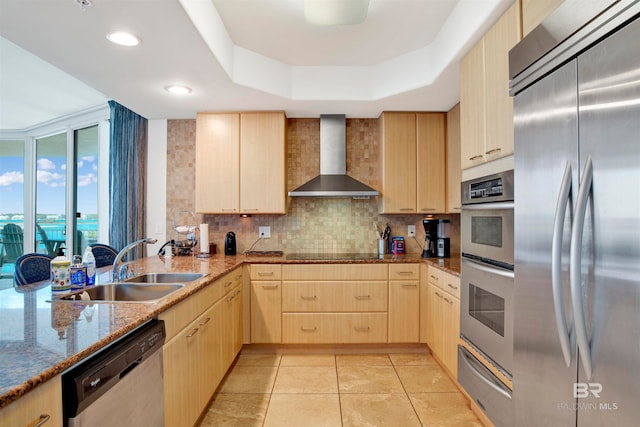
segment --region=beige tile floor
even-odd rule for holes
[[[326,426],[363,427],[459,426],[478,427],[482,426],[470,409],[466,400],[453,383],[431,356],[425,353],[405,354],[255,354],[243,351],[221,385],[199,427],[302,427]]]

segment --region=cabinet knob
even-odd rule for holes
[[[370,331],[370,327],[369,326],[365,326],[361,327],[355,326],[354,329],[355,330],[359,332],[366,332]]]
[[[355,299],[360,300],[367,300],[371,298],[371,296],[369,295],[357,295],[356,294]]]
[[[302,327],[301,326],[301,331],[306,332],[315,332],[317,329],[317,327],[308,328]]]
[[[300,298],[304,300],[313,300],[317,299],[317,296],[313,295],[315,296],[301,296]]]
[[[447,286],[454,290],[458,290],[458,287],[453,285],[450,283],[448,283]]]
[[[278,287],[278,285],[276,284],[272,285],[262,285],[262,288],[265,289],[277,289]]]
[[[270,272],[258,272],[258,275],[262,277],[274,276],[274,272],[272,271]]]

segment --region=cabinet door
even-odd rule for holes
[[[443,301],[442,297],[443,291],[434,285],[429,283],[428,288],[428,302],[427,325],[427,343],[433,353],[441,360],[442,356],[443,342],[442,322],[443,314]]]
[[[221,314],[222,319],[220,323],[221,327],[222,354],[221,358],[223,369],[225,373],[239,352],[242,345],[242,286],[235,287],[223,297],[222,303]]]
[[[285,197],[286,183],[286,169],[285,165],[286,151],[285,135],[286,119],[283,112],[258,112],[254,113],[242,113],[240,119],[240,211],[244,213],[286,213]]]
[[[417,177],[416,118],[415,113],[404,113],[386,112],[381,115],[379,120],[381,128],[380,132],[382,149],[381,161],[382,181],[381,213],[417,213],[416,190]]]
[[[165,426],[170,427],[184,425],[190,426],[195,424],[203,408],[200,396],[200,385],[199,326],[199,319],[196,319],[172,339],[163,346],[163,354]]]
[[[251,281],[251,343],[281,343],[282,339],[282,326],[281,322],[282,300],[282,287],[280,281]]]
[[[509,75],[508,52],[520,39],[520,15],[519,2],[515,2],[501,17],[491,29],[485,34],[485,85],[486,119],[485,160],[490,161],[502,157],[513,154],[513,100],[509,94]]]
[[[445,113],[416,113],[417,161],[417,205],[418,213],[436,213],[445,211],[445,190],[446,186],[445,157]]]
[[[239,144],[240,138],[239,113],[198,113],[196,120],[195,203],[197,212],[210,213],[231,213],[238,212],[239,206],[239,185],[240,157]]]
[[[47,417],[49,417],[44,424],[46,426],[61,426],[63,422],[62,407],[62,394],[61,377],[58,375],[45,383],[40,385],[25,395],[0,410],[0,425],[5,426],[32,426],[36,425]]]
[[[461,145],[460,132],[460,104],[458,104],[447,113],[446,169],[447,180],[446,183],[446,213],[460,213],[461,205],[461,153],[460,149]]]
[[[457,349],[460,333],[460,301],[448,294],[444,293],[442,298],[443,316],[443,343],[442,354],[440,358],[450,372],[457,378]]]
[[[460,65],[460,108],[461,136],[461,168],[465,169],[480,164],[484,161],[485,129],[485,56],[484,52],[485,46],[483,38],[462,59]]]
[[[209,400],[214,393],[225,372],[220,362],[220,358],[222,350],[221,332],[219,326],[221,319],[221,305],[218,303],[209,308],[198,320],[200,345],[199,350],[202,373],[200,377],[201,398],[204,406]]]
[[[420,301],[419,294],[419,281],[415,280],[408,280],[406,281],[389,281],[389,288],[388,334],[388,341],[391,343],[417,343],[419,339],[419,305]]]

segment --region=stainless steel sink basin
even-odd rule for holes
[[[197,280],[205,275],[201,273],[187,273],[189,272],[182,273],[176,272],[178,273],[146,273],[123,280],[130,283],[187,283]]]
[[[88,288],[62,296],[55,300],[60,301],[83,301],[106,302],[139,302],[152,303],[170,294],[185,286],[179,283],[163,284],[146,284],[124,283],[110,283]]]

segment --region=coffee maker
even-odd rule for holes
[[[435,257],[446,258],[450,257],[450,221],[441,219],[423,219],[423,224],[425,231],[425,247],[422,254],[422,258],[430,258]]]
[[[437,240],[438,220],[430,219],[423,219],[423,224],[425,231],[425,246],[422,254],[422,258],[426,258],[437,257]]]
[[[437,227],[437,257],[444,258],[450,257],[450,221],[439,219]]]

